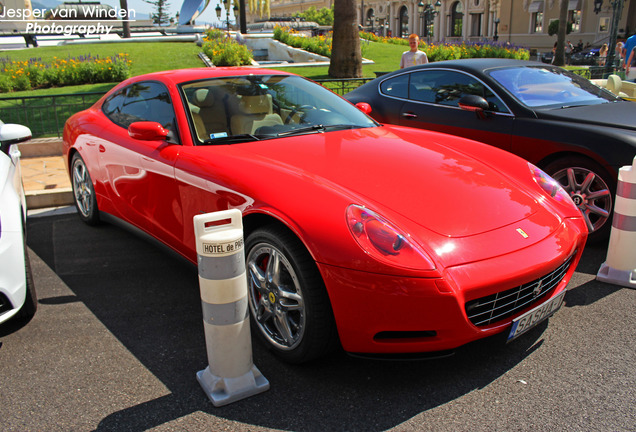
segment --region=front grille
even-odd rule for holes
[[[530,306],[537,304],[552,293],[554,289],[564,277],[576,252],[570,258],[556,269],[544,276],[536,280],[508,290],[467,302],[465,308],[468,317],[473,324],[477,326],[486,326],[509,317]]]

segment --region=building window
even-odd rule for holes
[[[537,12],[532,14],[531,23],[532,21],[531,28],[531,32],[534,33],[543,33],[543,13],[541,12]]]
[[[581,20],[581,0],[569,0],[568,5],[568,10],[567,21],[572,23],[572,32],[580,32]]]
[[[450,20],[451,18],[450,35],[452,37],[461,37],[463,33],[463,7],[461,2],[458,1],[452,4],[451,13]]]
[[[608,32],[609,30],[610,17],[601,17],[599,20],[599,32]]]
[[[529,5],[528,11],[531,15],[530,28],[530,33],[543,33],[543,22],[544,16],[543,11],[544,1],[534,1]]]
[[[471,14],[471,31],[470,35],[473,36],[480,36],[482,35],[481,28],[482,22],[482,18],[483,14]]]
[[[402,6],[400,10],[399,17],[399,25],[400,37],[408,37],[410,33],[409,32],[408,25],[409,21],[408,14],[408,10],[406,6]]]

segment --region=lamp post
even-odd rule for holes
[[[618,24],[622,11],[624,3],[624,0],[611,0],[610,2],[613,11],[610,28],[609,48],[605,65],[604,76],[607,76],[613,72],[614,66],[615,49],[616,45],[618,30]],[[594,11],[597,15],[601,11],[603,0],[594,0]]]
[[[374,33],[374,22],[375,16],[373,12],[371,12],[367,19],[368,24],[371,26],[371,33],[375,34]]]
[[[435,4],[433,5],[429,3],[424,4],[422,0],[418,4],[418,10],[420,17],[423,21],[423,36],[427,38],[427,43],[428,41],[430,24],[432,24],[435,18],[439,13],[439,9],[441,6],[441,1],[437,0]]]
[[[500,19],[498,18],[497,17],[494,21],[494,30],[493,39],[495,42],[498,41],[499,36],[498,35],[498,26],[500,22]]]
[[[229,10],[228,1],[230,0],[222,0],[226,13],[226,17],[227,33],[229,37],[230,29]],[[222,10],[219,3],[216,7],[215,9],[216,15],[219,20],[221,20],[221,14]],[[235,6],[234,8],[235,14],[237,9]]]

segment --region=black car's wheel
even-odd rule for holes
[[[577,157],[569,159],[560,159],[548,165],[545,171],[560,183],[573,200],[582,213],[589,231],[588,243],[599,243],[608,240],[611,227],[611,218],[613,207],[613,196],[615,189],[615,183],[603,168],[591,160]]]
[[[78,211],[80,218],[86,223],[90,225],[95,225],[99,223],[99,213],[93,185],[85,163],[80,155],[77,153],[72,157],[71,170],[71,179],[75,205]]]
[[[336,345],[337,339],[332,311],[325,287],[314,261],[302,244],[291,232],[276,226],[269,226],[254,231],[247,237],[246,246],[247,273],[250,309],[255,330],[258,335],[273,352],[283,360],[292,363],[301,363],[309,361],[328,353]]]

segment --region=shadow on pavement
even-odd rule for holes
[[[345,430],[379,431],[394,427],[418,414],[486,386],[504,374],[541,346],[541,336],[548,323],[542,324],[522,338],[506,346],[498,337],[469,345],[450,358],[424,361],[375,361],[353,358],[341,353],[304,366],[291,366],[278,361],[258,343],[253,344],[254,363],[271,383],[269,391],[217,409],[207,400],[194,375],[207,366],[197,274],[196,268],[132,234],[115,226],[105,225],[95,228],[84,225],[75,214],[29,219],[29,246],[64,282],[75,295],[42,300],[50,305],[81,301],[143,365],[170,390],[168,395],[106,415],[97,429],[102,431],[144,430],[161,425],[198,411],[222,418],[260,427],[304,431]],[[592,301],[576,290],[568,295],[575,303]]]

